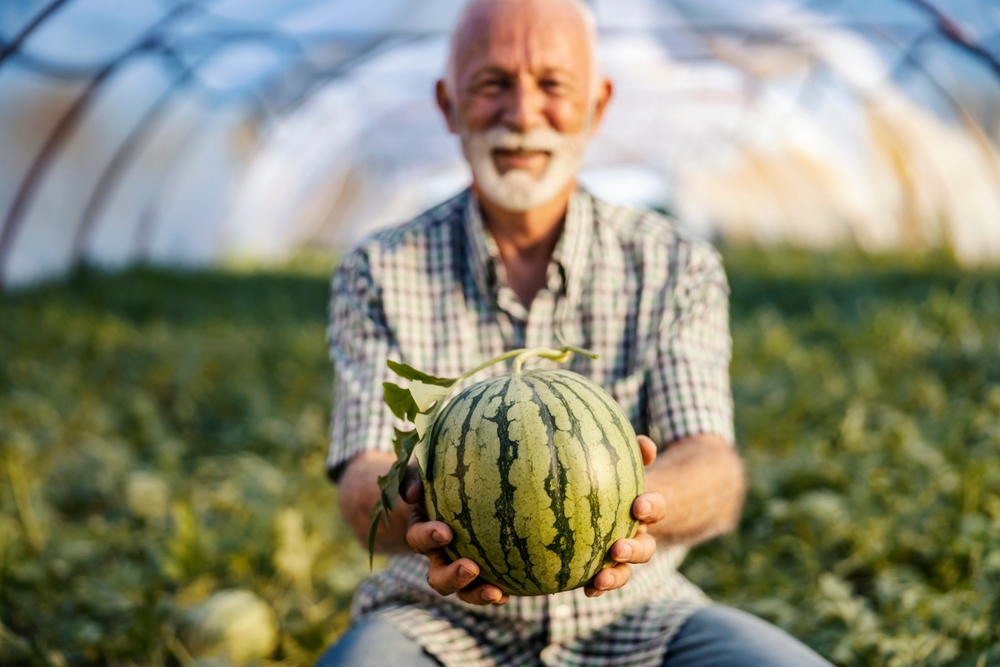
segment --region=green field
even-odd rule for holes
[[[252,590],[273,612],[278,635],[269,664],[306,665],[345,627],[352,588],[367,569],[367,555],[337,518],[335,491],[323,471],[332,377],[324,345],[327,287],[324,270],[176,273],[143,269],[112,276],[84,272],[64,283],[0,297],[0,665],[218,665],[223,660],[202,657],[196,626],[220,590]],[[944,258],[865,257],[740,250],[725,253],[732,286],[737,433],[752,483],[739,532],[693,550],[684,572],[716,599],[745,608],[785,627],[840,665],[1000,665],[1000,481],[1000,272],[964,272]]]

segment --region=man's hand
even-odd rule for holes
[[[444,522],[428,521],[423,504],[423,487],[415,469],[411,467],[404,482],[403,500],[412,505],[409,527],[406,534],[406,541],[412,550],[428,557],[430,562],[427,582],[434,590],[445,597],[456,592],[460,600],[477,605],[503,605],[509,600],[509,596],[496,586],[482,581],[476,581],[481,568],[473,561],[465,557],[452,561],[442,548],[453,540],[453,532]]]
[[[640,523],[634,538],[620,539],[613,544],[610,550],[610,556],[617,564],[601,570],[585,588],[585,594],[589,597],[598,597],[606,591],[619,588],[627,582],[632,574],[630,564],[647,562],[651,559],[656,549],[656,539],[648,532],[648,526],[662,520],[666,514],[666,501],[659,492],[647,492],[637,497],[632,506],[632,514]],[[656,458],[657,450],[655,443],[645,435],[640,435],[637,439],[641,452],[644,466],[650,466]]]
[[[588,596],[593,597],[625,585],[631,575],[630,564],[646,562],[652,558],[657,545],[693,545],[734,529],[738,521],[746,485],[742,463],[736,450],[718,435],[702,434],[674,441],[657,458],[657,448],[651,439],[643,435],[637,437],[644,463],[646,492],[635,499],[632,508],[633,515],[640,523],[636,535],[630,539],[617,540],[610,550],[610,556],[617,564],[598,573],[585,591]]]
[[[653,556],[657,545],[692,545],[733,529],[737,525],[745,487],[743,467],[736,449],[717,436],[705,434],[674,441],[658,457],[655,444],[646,436],[639,436],[638,441],[645,467],[645,486],[647,491],[634,500],[632,510],[640,525],[634,538],[616,541],[609,554],[617,564],[598,573],[585,591],[591,598],[624,585],[632,574],[630,564],[646,562]],[[454,538],[451,530],[444,522],[427,522],[423,504],[423,489],[413,468],[403,483],[403,501],[390,516],[391,529],[379,528],[376,548],[383,553],[405,553],[408,549],[426,555],[430,558],[429,585],[444,596],[457,592],[460,599],[473,604],[503,604],[510,598],[498,588],[478,580],[479,568],[473,561],[463,558],[452,562],[442,548]],[[386,473],[395,457],[391,452],[365,452],[353,458],[342,478],[339,493],[342,512],[363,544],[370,524],[368,511],[378,498],[377,477]]]

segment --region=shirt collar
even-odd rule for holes
[[[579,290],[588,258],[593,231],[594,217],[593,202],[589,193],[578,187],[570,197],[563,230],[552,256],[547,273],[548,289],[554,293],[574,297]],[[467,236],[471,244],[472,269],[481,292],[503,306],[501,292],[507,285],[506,272],[496,242],[484,223],[475,194],[470,189],[464,216]],[[526,319],[526,313],[517,319]]]

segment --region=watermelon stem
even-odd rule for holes
[[[463,381],[473,376],[479,372],[495,364],[517,356],[525,351],[525,349],[514,349],[483,363],[459,377],[455,383],[456,387]]]
[[[513,358],[512,374],[520,374],[524,362],[531,357],[541,357],[553,360],[557,363],[565,363],[573,353],[595,359],[599,358],[598,354],[580,347],[565,344],[560,335],[559,342],[563,343],[561,349],[541,348],[522,348],[509,351],[481,364],[457,378],[452,386],[457,387],[460,383],[481,371],[502,361]]]
[[[518,355],[514,359],[511,369],[512,374],[517,375],[521,374],[522,370],[522,366],[525,361],[533,357],[540,357],[548,359],[560,364],[565,363],[573,353],[567,350],[556,350],[545,348],[534,348],[524,350]]]
[[[448,391],[433,403],[428,424],[432,423],[441,409],[461,383],[483,370],[502,361],[513,358],[511,373],[515,375],[521,374],[523,362],[532,357],[541,357],[553,360],[557,363],[565,363],[573,353],[595,359],[599,358],[598,354],[580,347],[567,344],[561,334],[557,333],[557,341],[562,344],[561,349],[540,348],[520,349],[511,350],[483,363],[450,382]],[[418,427],[418,432],[422,435],[423,431]]]
[[[566,362],[572,354],[580,354],[595,359],[599,358],[597,354],[574,346],[564,345],[561,350],[557,350],[546,348],[536,348],[521,350],[514,359],[511,370],[512,374],[517,375],[521,374],[522,370],[522,366],[525,361],[533,357],[539,357],[546,358],[561,364]]]

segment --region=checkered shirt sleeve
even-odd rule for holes
[[[332,281],[331,315],[327,338],[334,369],[334,410],[331,428],[331,442],[327,463],[328,475],[337,482],[345,465],[354,455],[367,450],[380,450],[392,452],[393,416],[384,406],[382,382],[393,380],[386,365],[386,359],[399,359],[398,351],[383,311],[381,297],[372,277],[367,256],[360,248],[345,256],[335,272]]]
[[[667,307],[660,323],[655,359],[650,370],[649,410],[651,423],[659,428],[659,443],[666,444],[698,434],[715,434],[734,444],[733,407],[729,376],[731,353],[731,337],[729,332],[728,285],[720,256],[706,243],[690,243],[677,246],[677,281],[665,299]]]

